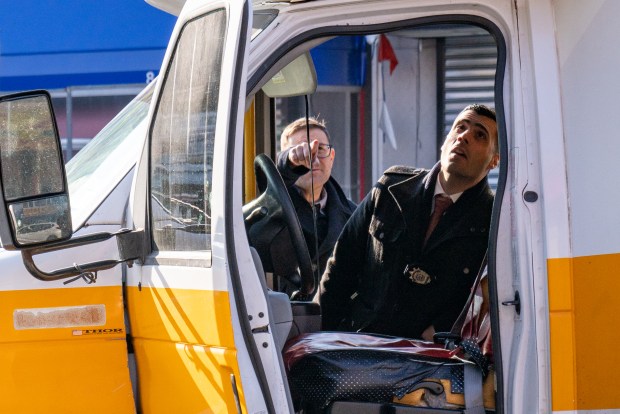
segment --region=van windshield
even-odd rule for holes
[[[133,100],[80,151],[67,163],[66,168],[70,198],[74,231],[80,228],[89,217],[127,173],[135,166],[146,135],[147,124],[146,120],[154,88],[155,82],[152,82]]]

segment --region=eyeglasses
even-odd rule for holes
[[[318,158],[326,158],[330,156],[332,151],[333,145],[327,144],[319,144],[319,145],[317,153]]]

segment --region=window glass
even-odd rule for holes
[[[194,20],[184,27],[166,75],[152,131],[150,176],[151,196],[151,222],[153,234],[153,249],[158,250],[210,250],[210,201],[214,137],[222,55],[225,36],[226,16],[223,8]]]
[[[347,35],[332,37],[310,50],[317,75],[318,86],[316,92],[309,96],[309,115],[325,121],[329,134],[330,143],[334,145],[335,157],[331,174],[353,201],[358,202],[367,194],[386,169],[394,165],[409,165],[418,168],[432,168],[437,161],[441,146],[456,117],[467,104],[476,103],[494,107],[497,46],[494,37],[485,29],[468,24],[441,25],[437,24],[414,28],[406,28],[381,35]],[[275,98],[275,134],[277,138],[288,124],[306,113],[305,97]],[[489,180],[492,189],[497,184],[498,170],[491,170]],[[379,50],[392,50],[393,55],[379,58]]]
[[[252,40],[262,32],[265,28],[271,24],[278,14],[278,11],[275,9],[269,9],[267,10],[255,10],[253,13],[253,21],[252,34],[251,36]]]
[[[147,128],[147,115],[155,83],[149,86],[126,107],[77,154],[66,165],[67,180],[69,189],[74,230],[80,227],[93,212],[102,201],[135,164],[144,141]]]
[[[57,90],[52,93],[52,99],[62,146],[63,154],[67,163],[83,148],[122,110],[132,101],[142,88],[138,85],[119,86],[113,85],[100,86],[102,87],[86,86],[70,87],[64,90]]]

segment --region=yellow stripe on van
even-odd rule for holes
[[[548,272],[550,315],[552,402],[553,411],[612,409],[620,407],[620,400],[617,388],[620,383],[620,354],[617,350],[609,348],[609,344],[620,344],[620,331],[617,324],[620,319],[619,278],[620,254],[601,255],[547,260]]]
[[[0,291],[0,364],[3,368],[0,372],[0,413],[135,413],[134,401],[128,366],[126,335],[123,314],[122,291],[120,286],[88,286],[90,287]]]
[[[229,298],[229,292],[223,291],[143,287],[141,291],[136,287],[128,287],[128,304],[139,377],[140,399],[143,411],[151,414],[179,412],[197,413],[208,412],[237,412],[233,386],[233,375],[236,382],[241,405],[246,413],[239,369],[234,341]],[[170,395],[176,396],[171,400]]]
[[[0,291],[0,332],[2,332],[2,342],[40,341],[78,339],[92,339],[93,335],[107,338],[124,339],[126,334],[124,323],[122,290],[121,286],[89,286],[91,287],[25,290]]]
[[[44,413],[85,414],[130,414],[135,412],[133,393],[129,375],[127,357],[127,348],[125,340],[89,340],[15,343],[0,345],[0,364],[3,368],[0,378],[0,413],[39,414]]]

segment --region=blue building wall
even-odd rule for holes
[[[148,83],[158,73],[176,18],[147,4],[144,0],[22,0],[18,2],[0,1],[0,91],[12,91],[32,89],[61,89],[70,86],[132,84]],[[312,52],[320,85],[362,85],[364,76],[364,37],[355,37],[338,38],[328,42]]]
[[[366,39],[362,36],[350,36],[346,37],[337,37],[328,41],[312,50],[311,54],[317,74],[317,80],[319,85],[324,86],[362,86],[365,80],[366,64]]]
[[[140,0],[22,0],[18,2],[0,1],[0,91],[9,91],[40,88],[47,89],[63,88],[68,86],[143,83],[158,73],[176,17],[159,10]]]

